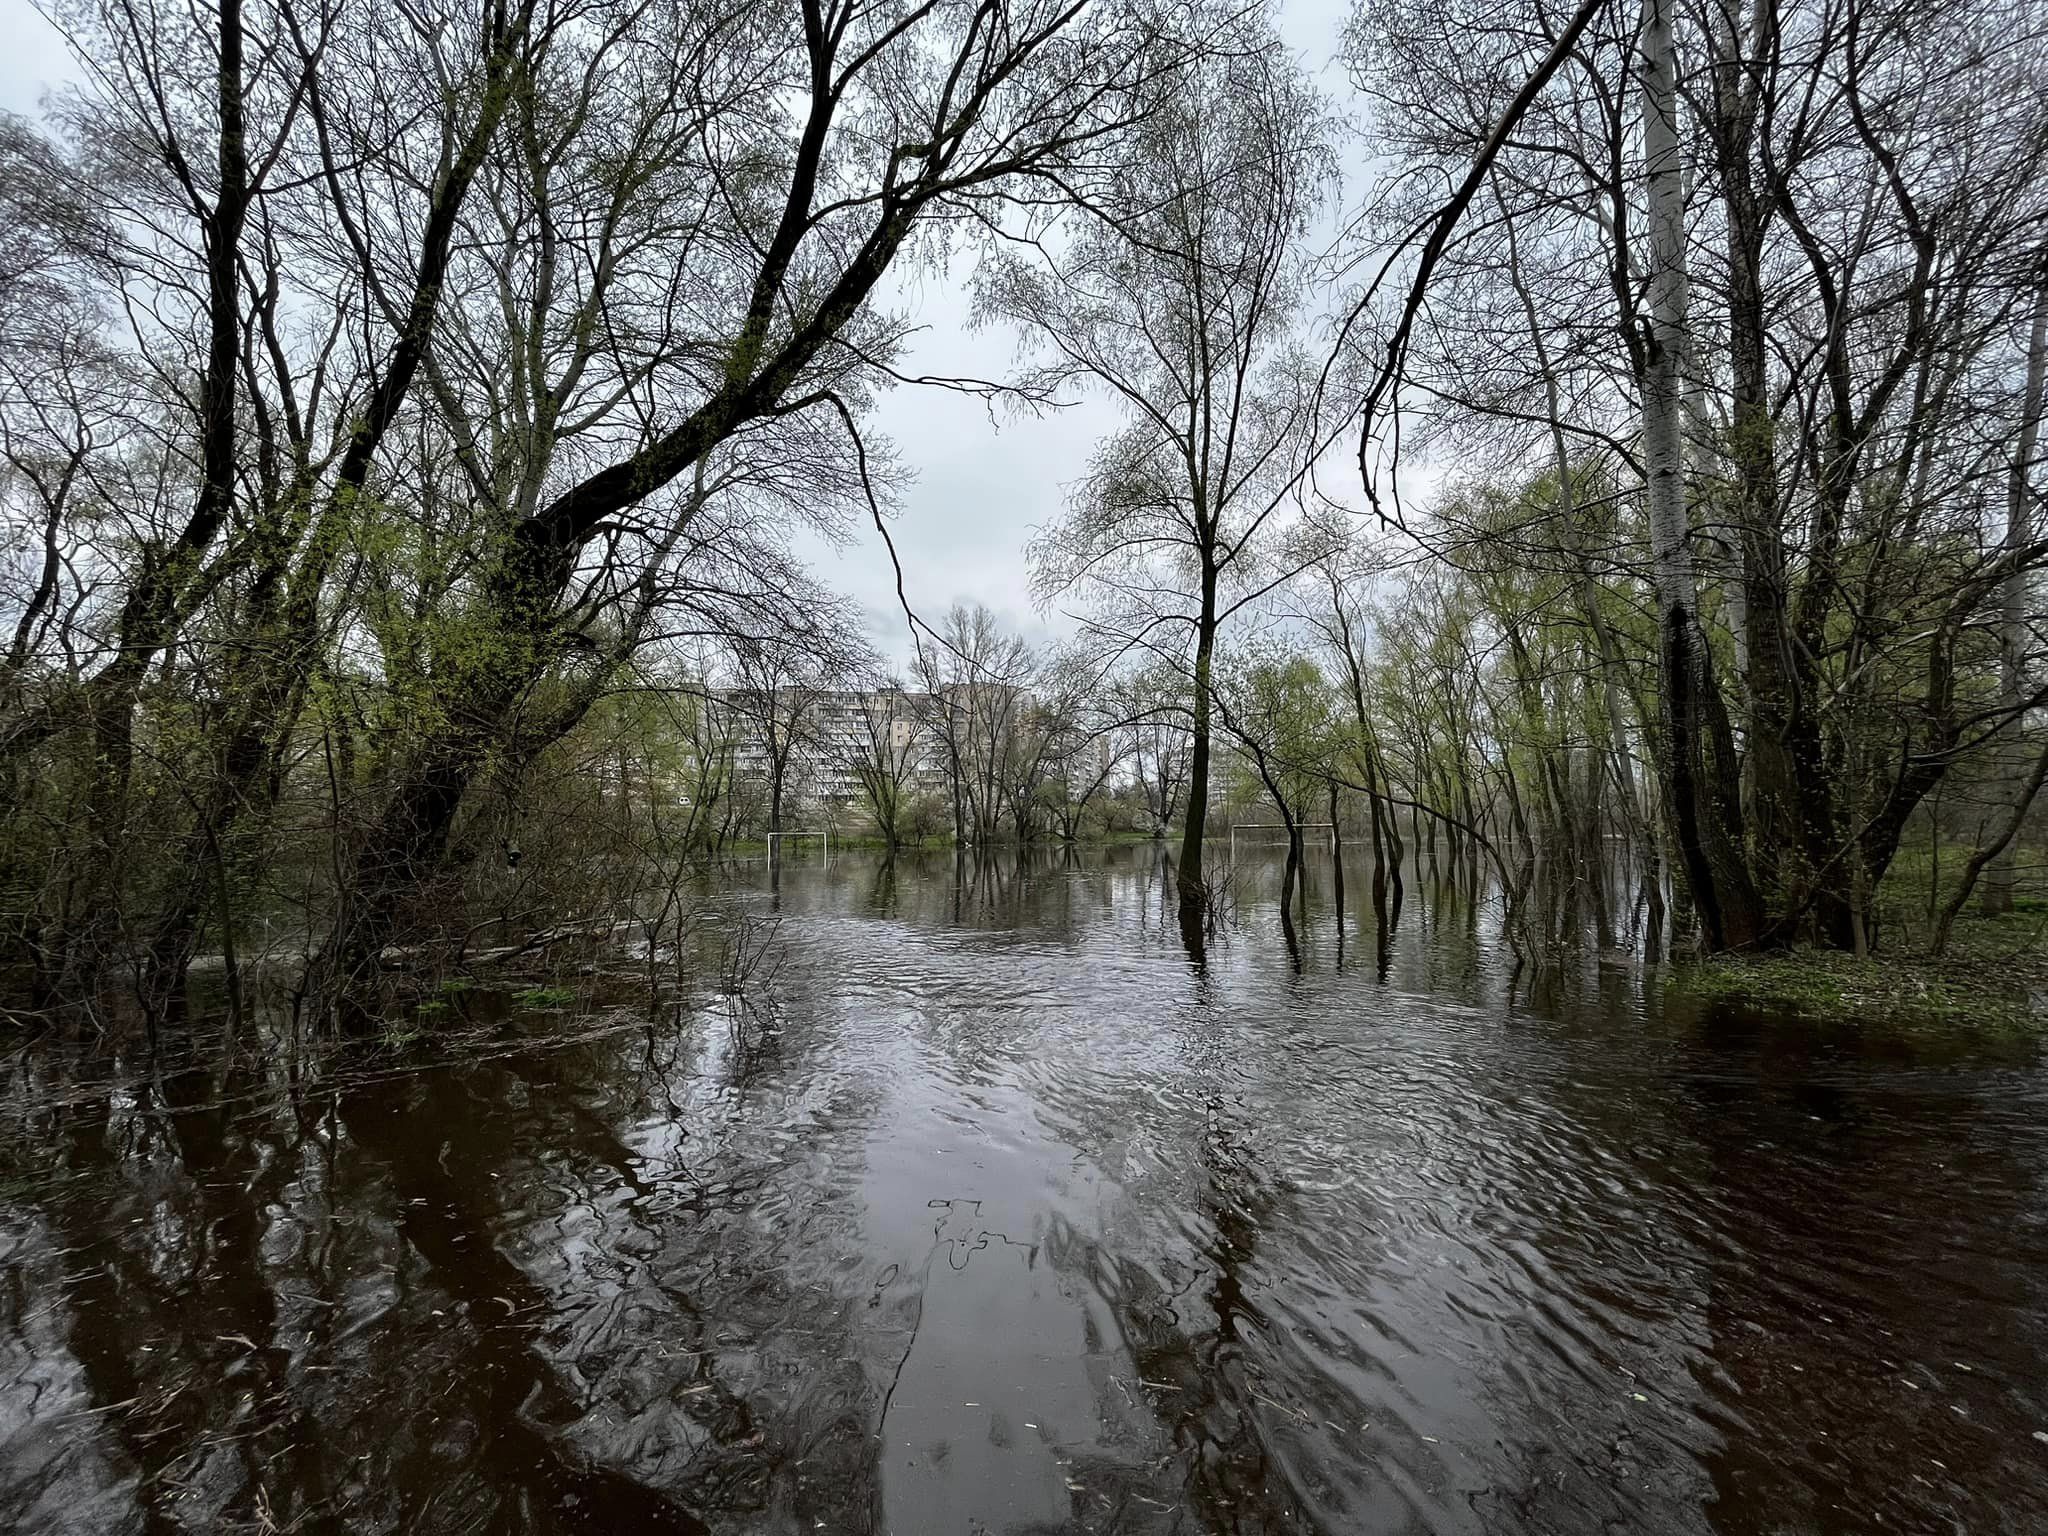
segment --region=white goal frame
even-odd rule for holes
[[[828,827],[819,829],[801,829],[785,830],[766,834],[766,840],[771,858],[775,852],[777,839],[816,837],[822,839],[824,858],[829,861],[830,853],[830,832]]]
[[[1229,850],[1233,862],[1237,856],[1237,838],[1239,831],[1278,831],[1285,833],[1287,829],[1284,823],[1264,823],[1242,824],[1233,823],[1230,828]],[[1337,834],[1335,822],[1304,822],[1298,824],[1298,830],[1304,834],[1319,829],[1329,832],[1330,849],[1334,852],[1337,845]]]

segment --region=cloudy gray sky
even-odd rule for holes
[[[874,423],[914,475],[891,526],[910,600],[920,614],[934,621],[952,602],[985,603],[1013,627],[1041,641],[1069,628],[1059,614],[1035,611],[1027,589],[1023,546],[1032,529],[1058,515],[1065,486],[1082,474],[1091,445],[1112,423],[1107,407],[1095,402],[1043,417],[1019,416],[970,397],[932,388],[899,388],[883,399]],[[965,262],[945,273],[913,272],[897,285],[892,305],[921,328],[902,370],[913,375],[999,377],[1016,356],[1014,335],[968,328]],[[0,108],[34,116],[45,91],[77,74],[61,38],[29,0],[0,0]],[[872,637],[888,655],[906,657],[910,646],[886,549],[870,529],[842,549],[808,538],[803,547],[823,581],[853,598],[870,617]],[[1341,78],[1332,65],[1350,0],[1291,0],[1282,10],[1282,32],[1341,102]]]

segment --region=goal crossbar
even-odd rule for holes
[[[1230,829],[1230,857],[1235,857],[1239,832],[1287,832],[1287,825],[1280,823],[1265,824],[1233,824]],[[1319,830],[1328,831],[1332,849],[1336,846],[1336,825],[1332,822],[1303,822],[1296,824],[1296,831],[1303,833]]]

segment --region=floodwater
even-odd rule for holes
[[[1370,911],[1336,914],[1324,858],[1292,951],[1278,925],[1276,866],[1241,868],[1235,915],[1198,967],[1183,948],[1151,849],[1044,862],[792,860],[772,898],[758,864],[731,873],[719,899],[781,919],[757,1008],[650,1006],[621,980],[609,1004],[539,1014],[478,993],[459,1003],[487,1032],[454,1062],[425,1046],[365,1048],[289,1071],[204,1030],[192,1050],[43,1044],[12,1054],[0,1093],[0,1525],[11,1532],[1424,1532],[2048,1531],[2048,1077],[2034,1045],[1931,1041],[1661,1006],[1657,972],[1593,955],[1566,977],[1514,978],[1484,937],[1487,916],[1415,879],[1383,963]]]

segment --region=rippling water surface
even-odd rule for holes
[[[1325,860],[1292,951],[1277,924],[1277,869],[1244,869],[1236,919],[1198,966],[1183,948],[1149,849],[1050,863],[792,862],[772,897],[759,867],[735,872],[720,898],[780,917],[771,1010],[612,1008],[544,1018],[472,997],[472,1019],[504,1018],[477,1058],[436,1065],[391,1052],[294,1074],[220,1041],[157,1057],[89,1045],[16,1053],[0,1091],[0,1524],[10,1531],[809,1532],[1797,1532],[2048,1531],[2048,1080],[2034,1046],[1932,1042],[1658,1005],[1660,979],[1619,957],[1517,982],[1484,940],[1485,913],[1415,887],[1384,955],[1370,913],[1335,911]]]

